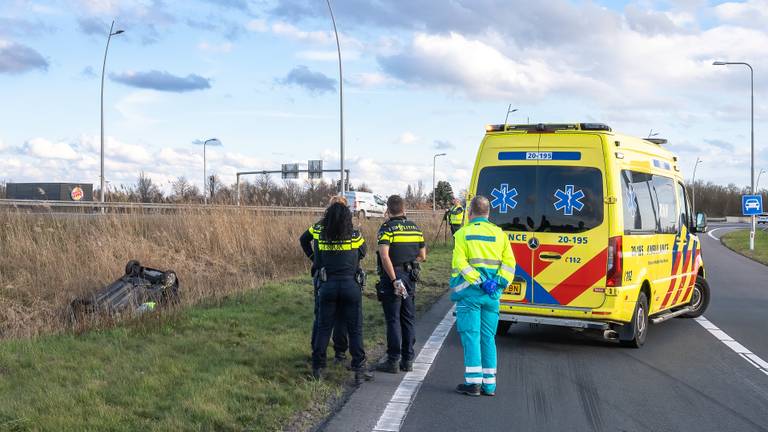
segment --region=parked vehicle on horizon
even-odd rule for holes
[[[768,224],[768,213],[762,213],[756,217],[756,222],[759,224]]]
[[[365,218],[377,217],[378,218],[383,218],[386,211],[386,201],[379,196],[370,192],[351,191],[345,193],[350,209],[355,216]]]
[[[693,217],[678,158],[662,146],[667,140],[638,138],[615,133],[605,124],[582,123],[573,124],[489,125],[478,152],[468,198],[480,194],[488,197],[491,203],[490,221],[501,227],[507,234],[517,262],[514,280],[503,291],[500,308],[499,334],[505,334],[512,323],[544,324],[600,331],[606,339],[618,339],[623,346],[640,347],[645,342],[649,326],[679,316],[692,318],[702,315],[708,306],[710,295],[699,240],[694,233],[706,231],[706,215]]]

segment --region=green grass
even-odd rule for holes
[[[77,335],[62,335],[0,343],[0,430],[95,430],[257,430],[306,429],[328,414],[331,400],[341,395],[349,385],[351,373],[340,367],[331,368],[328,379],[320,382],[310,379],[309,338],[313,314],[312,288],[308,276],[283,282],[267,284],[257,291],[226,299],[214,305],[202,305],[163,315],[152,315],[119,327]],[[417,305],[422,312],[446,290],[450,269],[450,249],[442,248],[432,252],[424,271],[424,281],[417,292]],[[364,331],[367,352],[380,351],[384,338],[384,324],[381,308],[373,293],[374,275],[366,289],[364,305]]]
[[[758,229],[755,238],[755,251],[749,251],[749,230],[737,230],[726,233],[720,238],[723,244],[734,251],[764,264],[768,265],[768,232]]]

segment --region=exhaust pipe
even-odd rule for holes
[[[619,337],[618,333],[614,330],[613,330],[607,329],[609,330],[604,330],[603,335],[603,337],[607,340],[617,340]]]

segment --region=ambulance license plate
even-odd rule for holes
[[[522,284],[518,282],[513,282],[506,288],[505,288],[503,293],[507,295],[521,295],[522,291]]]

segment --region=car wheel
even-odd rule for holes
[[[620,345],[633,348],[640,348],[645,342],[647,335],[649,325],[648,310],[648,301],[645,293],[641,292],[638,297],[634,313],[631,322],[626,324],[620,333]]]
[[[141,270],[141,266],[138,260],[131,260],[126,264],[125,269],[125,275],[128,276],[138,276]]]
[[[366,219],[368,218],[367,214],[365,210],[361,210],[359,213],[360,217],[364,219]]]
[[[706,310],[710,301],[710,289],[706,280],[701,277],[697,277],[697,279],[693,289],[691,300],[688,306],[692,308],[691,311],[680,316],[686,318],[695,318],[701,316]]]
[[[506,335],[511,327],[512,323],[513,322],[500,320],[498,321],[497,330],[497,335],[502,336]]]

